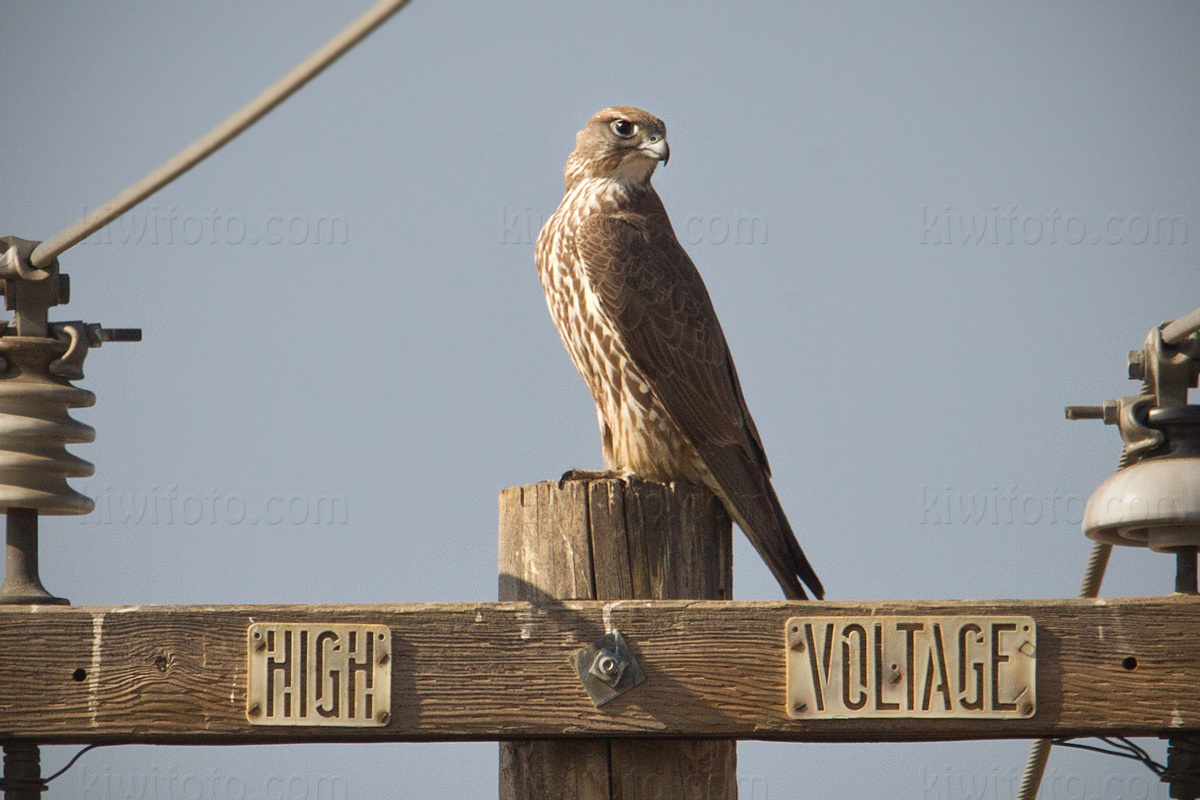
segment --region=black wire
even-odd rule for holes
[[[65,766],[50,776],[42,779],[42,784],[47,784],[62,775],[68,770],[87,752],[95,748],[105,746],[105,744],[95,743],[84,747],[71,758]]]
[[[1125,737],[1117,737],[1116,741],[1125,745],[1133,752],[1143,759],[1150,759],[1149,753],[1144,749],[1131,740]]]
[[[1117,740],[1125,745],[1138,755],[1140,760],[1153,770],[1157,770],[1160,775],[1166,770],[1165,766],[1155,762],[1146,750],[1131,740],[1125,737],[1117,737]]]
[[[1146,752],[1141,748],[1130,740],[1123,737],[1109,738],[1111,737],[1096,737],[1101,741],[1111,746],[1125,751],[1131,754],[1132,757],[1140,759],[1147,756]]]
[[[1167,768],[1153,759],[1148,752],[1130,740],[1124,737],[1116,737],[1112,739],[1105,737],[1096,737],[1101,741],[1109,745],[1112,749],[1079,743],[1066,739],[1052,739],[1053,744],[1059,746],[1078,749],[1126,758],[1140,762],[1156,775],[1161,777]]]

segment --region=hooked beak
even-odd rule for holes
[[[664,166],[668,163],[670,153],[668,144],[665,138],[661,138],[644,144],[639,148],[661,161]]]

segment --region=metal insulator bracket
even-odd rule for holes
[[[1149,332],[1142,350],[1129,352],[1128,366],[1130,378],[1144,381],[1152,389],[1158,407],[1186,406],[1188,390],[1196,387],[1200,376],[1200,338],[1193,334],[1173,345],[1168,345],[1163,338],[1163,329],[1170,323],[1165,323]]]
[[[68,343],[67,351],[48,366],[51,374],[71,380],[79,380],[84,377],[83,363],[89,348],[100,347],[104,342],[141,341],[143,332],[139,329],[126,328],[120,329],[106,329],[97,323],[85,323],[81,321],[51,323],[50,329],[55,338]]]

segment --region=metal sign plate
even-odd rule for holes
[[[1021,616],[943,616],[921,617],[877,616],[845,617],[790,617],[785,626],[787,677],[787,714],[794,719],[812,719],[885,717],[958,718],[1027,718],[1036,714],[1036,627],[1033,618]]]
[[[391,632],[386,625],[254,623],[247,630],[248,663],[247,720],[257,725],[324,726],[380,726],[388,724],[391,705]]]

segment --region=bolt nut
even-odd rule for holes
[[[1118,401],[1110,399],[1102,402],[1102,410],[1103,420],[1106,425],[1114,425],[1119,423],[1120,413],[1120,405]]]
[[[596,653],[589,672],[599,680],[610,686],[615,686],[620,680],[624,671],[625,664],[616,654],[609,650],[603,649]]]

